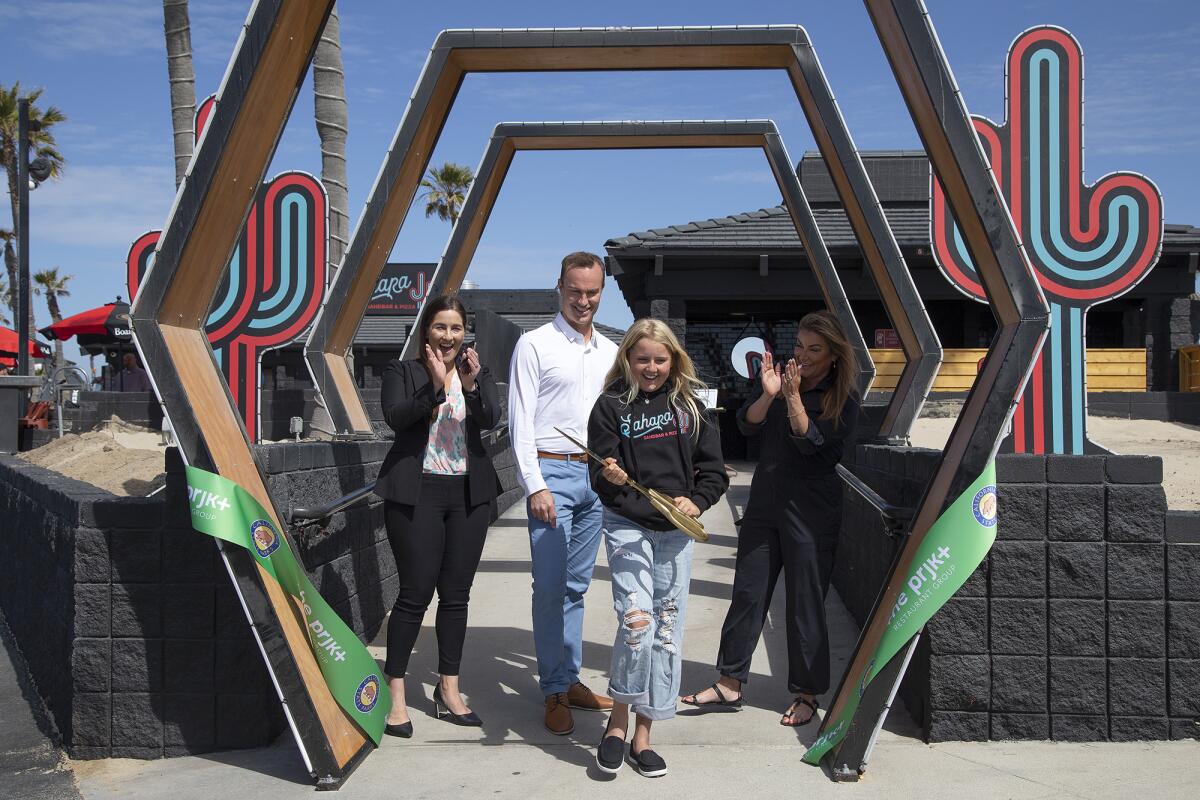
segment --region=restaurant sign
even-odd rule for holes
[[[414,316],[419,310],[426,297],[435,264],[386,263],[380,276],[366,310],[366,315],[387,315]]]

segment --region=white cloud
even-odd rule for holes
[[[55,246],[90,245],[99,250],[127,248],[136,237],[147,230],[161,227],[169,211],[174,195],[174,172],[170,167],[124,166],[77,166],[70,167],[61,180],[45,184],[32,194],[30,200],[32,235],[40,245]]]
[[[0,7],[0,27],[12,28],[19,24],[40,51],[49,56],[67,58],[89,53],[110,57],[165,51],[162,4],[148,0],[105,0],[101,2],[86,0],[39,0]],[[229,0],[190,5],[189,16],[194,54],[197,59],[228,59],[236,39],[239,24],[246,17],[247,3]]]

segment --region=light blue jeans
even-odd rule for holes
[[[557,525],[552,526],[529,515],[529,528],[533,584],[532,601],[533,632],[541,691],[547,696],[565,691],[578,680],[582,657],[582,634],[584,615],[584,596],[590,584],[599,548],[603,506],[590,485],[586,463],[539,459],[541,473],[555,501]]]
[[[683,633],[692,564],[693,540],[680,531],[649,531],[606,508],[603,529],[618,625],[614,646],[608,693],[615,701],[631,705],[634,713],[653,720],[668,719],[675,716],[681,678]]]

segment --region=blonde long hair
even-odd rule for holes
[[[643,318],[636,321],[627,331],[620,345],[614,362],[605,378],[605,388],[613,389],[624,382],[625,390],[619,397],[627,405],[632,404],[639,391],[638,383],[630,363],[629,353],[644,337],[667,347],[670,354],[671,362],[668,397],[671,406],[680,408],[697,421],[692,433],[695,438],[699,438],[699,427],[702,422],[701,408],[696,399],[696,393],[707,388],[706,384],[697,377],[694,363],[667,324],[655,318]]]
[[[833,421],[835,428],[840,427],[840,420],[843,409],[848,399],[853,395],[858,395],[854,377],[855,354],[841,325],[834,314],[826,309],[806,314],[799,323],[799,330],[811,332],[821,336],[827,343],[834,360],[832,367],[833,387],[823,396],[821,419]]]

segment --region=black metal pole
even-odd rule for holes
[[[29,99],[18,99],[18,138],[17,177],[18,199],[18,283],[17,292],[18,342],[17,375],[31,375],[29,360],[29,250],[28,171]]]

